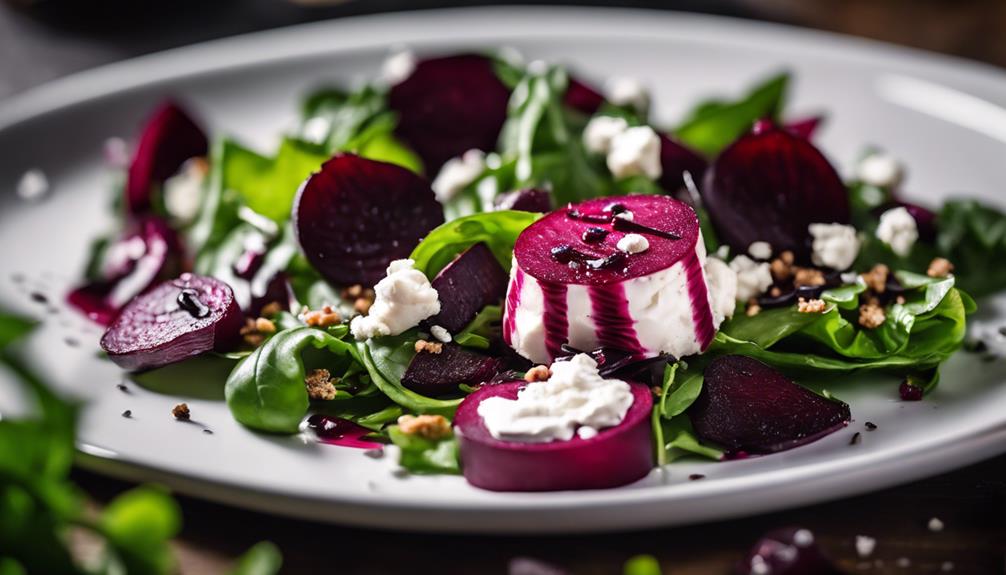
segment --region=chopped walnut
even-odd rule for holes
[[[443,415],[421,415],[417,416],[409,415],[402,415],[397,421],[400,431],[408,435],[413,435],[427,439],[434,440],[444,439],[451,436],[451,428],[450,423]]]
[[[902,295],[898,295],[895,300],[897,304],[898,304],[902,305],[906,303],[906,298]]]
[[[524,376],[525,381],[529,382],[544,381],[548,380],[551,376],[551,371],[547,366],[541,365],[537,365],[527,371]]]
[[[937,257],[932,260],[927,270],[927,276],[937,278],[949,276],[954,269],[954,265],[948,260],[941,257]]]
[[[769,295],[774,298],[778,297],[782,295],[782,291],[781,288],[777,286],[773,286],[769,291]]]
[[[804,298],[799,298],[798,303],[798,312],[803,313],[820,313],[824,312],[827,306],[823,300],[819,299],[813,299],[807,300]]]
[[[654,396],[660,397],[662,395],[663,391],[661,387],[659,386],[652,386],[651,388],[651,392],[652,392]]]
[[[283,310],[282,304],[274,301],[269,303],[262,307],[260,313],[261,317],[270,318],[280,314]]]
[[[868,288],[877,294],[883,294],[886,290],[886,285],[889,274],[889,268],[883,264],[877,264],[872,267],[870,271],[862,274],[861,275]]]
[[[245,343],[251,346],[256,347],[262,344],[266,336],[258,331],[255,320],[251,318],[246,318],[244,326],[240,329],[240,333]]]
[[[813,287],[825,285],[826,281],[823,274],[820,270],[812,268],[795,268],[794,278],[793,282],[795,287],[809,286]]]
[[[320,310],[306,310],[302,312],[302,316],[303,320],[308,326],[325,328],[342,323],[342,317],[332,306],[326,305]]]
[[[443,343],[433,342],[421,339],[416,341],[414,348],[417,353],[423,353],[423,352],[435,354],[440,354],[443,350]]]
[[[872,299],[868,303],[861,305],[859,309],[859,324],[868,329],[873,329],[878,327],[884,323],[886,319],[885,311],[876,300]]]
[[[747,303],[745,312],[746,316],[751,317],[758,315],[762,311],[760,306],[755,298],[751,298]]]
[[[171,412],[174,418],[181,421],[186,421],[190,420],[190,410],[186,403],[181,403],[176,405],[175,405]]]
[[[770,270],[773,277],[777,282],[787,282],[793,275],[793,264],[795,260],[793,252],[789,251],[784,251],[775,259],[770,264]]]
[[[305,379],[305,385],[310,399],[327,401],[335,399],[337,391],[333,383],[330,372],[326,369],[314,369]]]
[[[364,314],[368,313],[375,300],[376,295],[373,289],[369,288],[365,288],[361,285],[357,284],[343,289],[340,295],[345,300],[352,302],[354,310],[360,314]]]
[[[255,328],[258,333],[263,334],[274,334],[277,330],[275,323],[272,321],[263,317],[255,319]]]
[[[780,253],[780,258],[784,263],[788,265],[792,265],[795,261],[795,257],[792,251],[787,250]]]

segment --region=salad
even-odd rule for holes
[[[209,137],[192,114],[173,101],[160,104],[142,129],[115,189],[120,228],[95,242],[84,281],[67,296],[70,303],[107,328],[100,344],[110,360],[132,373],[211,358],[234,363],[225,385],[227,406],[240,425],[267,434],[303,434],[343,448],[379,449],[393,443],[402,468],[414,473],[462,474],[472,486],[501,491],[538,491],[616,487],[684,456],[718,460],[768,455],[812,442],[850,424],[851,408],[826,390],[830,382],[862,379],[908,401],[920,400],[938,384],[940,364],[963,345],[975,298],[1006,287],[1006,215],[966,198],[932,209],[907,201],[901,162],[882,150],[866,148],[845,180],[813,142],[822,117],[791,117],[784,109],[788,75],[770,77],[738,98],[703,101],[670,129],[649,122],[650,96],[638,81],[618,77],[596,84],[557,65],[521,61],[510,52],[420,58],[405,50],[389,57],[377,78],[360,89],[321,88],[304,99],[299,123],[266,155],[225,136]]]

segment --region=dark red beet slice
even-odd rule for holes
[[[742,561],[736,566],[735,571],[738,575],[758,575],[768,573],[775,575],[836,575],[841,573],[823,553],[815,541],[812,533],[806,529],[792,527],[775,530],[764,535],[751,549]]]
[[[130,213],[141,213],[150,208],[152,185],[161,183],[177,172],[184,162],[192,157],[205,156],[208,152],[208,142],[205,134],[186,112],[173,102],[167,100],[155,110],[145,125],[129,167],[126,188],[126,204]]]
[[[473,352],[453,343],[443,344],[441,353],[431,353],[423,352],[416,354],[405,371],[401,381],[406,388],[426,396],[438,396],[459,391],[458,386],[462,384],[475,386],[490,380],[503,368],[503,360]]]
[[[529,188],[527,189],[517,190],[505,193],[497,197],[494,201],[494,206],[500,210],[513,210],[531,212],[546,212],[552,210],[552,203],[551,194],[546,190],[535,188]]]
[[[823,123],[824,118],[821,116],[814,116],[798,120],[792,121],[785,124],[785,129],[791,133],[799,137],[810,140]]]
[[[330,282],[340,285],[372,285],[385,276],[385,269],[391,261],[407,257],[425,234],[444,222],[442,208],[436,200],[428,182],[408,169],[388,163],[366,159],[350,154],[339,154],[329,160],[305,182],[294,201],[293,216],[298,240],[309,262]]]
[[[67,295],[68,303],[85,313],[90,319],[107,326],[123,307],[136,296],[146,291],[156,283],[178,275],[185,268],[184,251],[178,234],[161,219],[153,216],[145,216],[134,220],[128,227],[124,234],[105,250],[105,261],[101,271],[102,277],[98,280],[75,289]]]
[[[851,417],[848,405],[822,397],[796,384],[774,369],[754,359],[744,356],[730,355],[717,358],[706,368],[703,389],[688,413],[697,434],[703,440],[718,444],[730,450],[761,454],[778,452],[814,441],[846,426]]]
[[[563,103],[567,106],[589,116],[595,114],[604,102],[604,97],[598,90],[574,77],[570,77],[567,91],[563,99]]]
[[[236,342],[242,323],[242,315],[229,286],[212,278],[183,273],[179,278],[162,283],[129,303],[108,329],[101,340],[101,346],[108,354],[110,359],[122,368],[133,371],[145,370],[168,365],[213,350],[226,351]]]
[[[399,116],[396,133],[410,145],[423,160],[427,174],[432,178],[447,160],[474,148],[485,150],[493,150],[504,122],[510,93],[496,74],[492,60],[480,55],[469,54],[421,60],[407,79],[391,88],[388,97],[388,104]]]
[[[314,414],[307,419],[307,427],[313,431],[319,442],[339,446],[366,449],[374,449],[383,447],[382,444],[366,439],[366,437],[374,432],[347,419],[320,414]]]
[[[685,187],[683,172],[689,172],[695,184],[701,185],[708,163],[704,157],[677,141],[661,133],[660,137],[661,145],[660,153],[661,157],[662,174],[659,182],[661,186],[667,193],[672,194]]]
[[[648,195],[633,195],[590,200],[553,211],[532,224],[521,233],[516,242],[514,252],[519,267],[537,279],[557,284],[607,285],[654,273],[672,266],[694,252],[699,230],[697,217],[693,209],[684,203],[666,196]],[[646,236],[650,247],[645,251],[626,258],[616,247],[618,240],[628,233],[638,233]],[[632,211],[632,223],[612,217],[617,211]],[[574,267],[569,264],[575,260],[594,261],[611,257],[610,263],[589,264],[579,261]],[[590,229],[599,229],[606,233],[595,241]]]
[[[804,261],[809,257],[809,224],[815,222],[848,223],[850,215],[848,196],[840,177],[825,157],[810,142],[787,131],[760,123],[753,133],[743,136],[721,153],[707,172],[702,192],[703,199],[721,239],[741,253],[754,241],[767,241],[777,251],[792,250]]]
[[[586,440],[575,436],[572,440],[543,443],[528,443],[498,440],[490,434],[477,410],[480,402],[490,397],[516,398],[518,391],[526,382],[515,381],[495,385],[485,386],[468,396],[459,407],[454,421],[464,476],[474,486],[495,491],[549,491],[610,488],[630,483],[646,476],[654,465],[650,421],[653,394],[646,385],[630,383],[634,400],[620,425],[601,430],[595,437]]]
[[[431,282],[432,287],[437,290],[441,304],[441,312],[425,321],[429,325],[439,325],[454,334],[464,329],[485,306],[499,304],[505,295],[508,281],[508,275],[485,243],[478,243],[464,251],[441,271]]]

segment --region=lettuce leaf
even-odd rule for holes
[[[467,216],[447,222],[431,231],[419,244],[409,257],[415,261],[415,268],[432,278],[459,254],[476,243],[485,242],[504,268],[509,271],[511,265],[514,245],[519,234],[529,225],[539,218],[540,214],[517,211],[495,211]]]
[[[394,445],[398,446],[400,450],[399,463],[402,467],[413,473],[420,474],[460,474],[460,466],[457,441],[453,435],[440,440],[432,440],[404,433],[396,426],[388,427],[388,435]]]

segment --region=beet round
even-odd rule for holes
[[[708,163],[704,157],[681,143],[661,133],[660,138],[661,146],[660,151],[662,174],[658,182],[666,193],[673,194],[685,187],[684,173],[687,171],[696,185],[701,185]]]
[[[139,371],[168,365],[212,350],[225,351],[236,343],[242,323],[242,315],[229,285],[212,278],[183,273],[179,278],[162,283],[129,303],[108,329],[101,339],[101,346],[113,362],[126,370]]]
[[[611,488],[630,483],[646,476],[654,465],[650,420],[652,393],[646,385],[630,383],[634,401],[619,425],[604,429],[590,439],[575,437],[570,440],[545,443],[529,443],[498,440],[491,435],[478,412],[478,405],[490,396],[516,399],[518,391],[527,382],[513,381],[494,385],[487,385],[468,396],[459,407],[454,421],[464,476],[474,486],[495,491],[550,491]]]
[[[429,231],[444,222],[443,212],[428,182],[406,168],[349,154],[339,154],[329,160],[303,184],[294,201],[293,218],[298,240],[308,260],[327,281],[340,285],[362,284],[370,287],[385,276],[385,270],[391,261],[408,257],[412,250]]]
[[[494,199],[494,208],[501,210],[511,210],[531,212],[549,212],[552,208],[552,201],[551,194],[548,190],[535,188],[526,188],[505,193],[498,196]]]
[[[506,292],[508,279],[507,273],[499,263],[486,243],[481,242],[465,250],[442,270],[436,276],[431,282],[432,287],[438,292],[442,310],[436,315],[424,321],[429,325],[438,325],[455,334],[463,330],[485,306],[499,304]]]
[[[413,357],[401,379],[402,385],[408,389],[427,396],[435,397],[452,393],[457,394],[461,384],[476,386],[490,380],[499,373],[503,366],[503,359],[489,356],[474,352],[454,343],[445,343],[440,353],[418,353]]]
[[[157,108],[145,125],[129,167],[126,188],[126,205],[131,213],[142,213],[151,207],[151,193],[154,185],[161,183],[177,172],[184,162],[192,157],[205,156],[208,152],[208,143],[207,138],[201,129],[186,112],[173,102],[167,100]]]
[[[771,244],[776,253],[791,249],[803,260],[809,259],[810,236],[807,225],[816,222],[848,224],[850,216],[848,193],[838,174],[821,152],[806,139],[763,122],[758,125],[759,129],[742,137],[722,152],[707,172],[701,194],[720,238],[740,253],[745,253],[751,243],[763,240]]]

